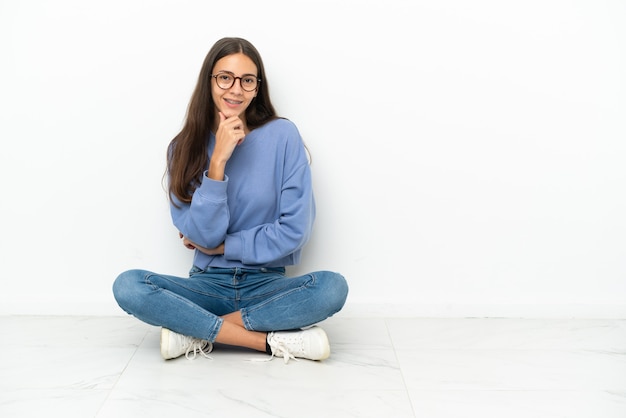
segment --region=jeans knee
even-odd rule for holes
[[[320,272],[323,279],[326,296],[326,301],[329,307],[332,311],[337,312],[342,309],[347,299],[349,288],[346,279],[340,274],[335,272],[326,271]]]
[[[127,312],[129,312],[130,305],[136,296],[133,290],[135,287],[137,270],[130,270],[120,274],[115,280],[112,286],[113,295],[116,301],[121,308]]]

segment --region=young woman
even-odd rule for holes
[[[266,75],[260,55],[252,44],[241,38],[223,38],[216,43],[205,58],[182,130],[169,144],[167,156],[167,170],[171,215],[184,246],[195,251],[193,265],[187,279],[140,270],[130,270],[119,275],[113,286],[114,296],[122,309],[146,323],[161,327],[161,354],[165,359],[209,353],[214,342],[248,348],[284,358],[286,363],[291,357],[322,361],[331,354],[328,339],[323,329],[313,325],[331,316],[343,307],[349,290],[346,281],[340,274],[327,271],[314,272],[298,277],[286,277],[285,266],[299,263],[302,248],[309,239],[315,215],[315,205],[307,153],[296,126],[288,120],[277,116],[270,99]]]

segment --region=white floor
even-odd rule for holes
[[[220,346],[212,354],[213,360],[201,358],[191,361],[184,358],[168,361],[160,359],[158,329],[143,324],[131,317],[0,317],[0,418],[48,416],[113,418],[136,417],[328,417],[523,418],[561,417],[626,418],[626,320],[417,319],[395,319],[333,318],[322,324],[331,338],[332,356],[324,362],[298,361],[285,365],[281,359],[265,362],[248,361],[252,359],[266,359],[266,355]]]

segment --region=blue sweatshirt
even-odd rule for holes
[[[191,204],[183,204],[173,197],[178,208],[171,202],[170,207],[173,223],[181,233],[195,243],[206,248],[213,248],[225,243],[224,255],[210,256],[195,249],[194,265],[200,268],[213,267],[242,267],[247,268],[280,267],[299,263],[302,248],[310,236],[315,216],[315,208],[310,169],[305,148],[297,127],[289,120],[277,119],[251,131],[234,151],[225,168],[225,177],[223,181],[215,181],[203,175],[201,185],[194,191]],[[208,145],[209,159],[215,144],[215,136],[211,132]]]

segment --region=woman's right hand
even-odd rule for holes
[[[246,135],[243,121],[238,116],[226,117],[222,112],[218,112],[220,120],[219,125],[216,131],[216,142],[209,166],[208,175],[209,178],[220,181],[224,179],[224,171],[226,163],[230,158],[236,146],[242,143]]]

